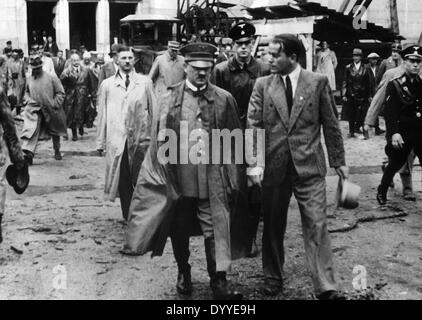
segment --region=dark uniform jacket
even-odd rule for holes
[[[422,79],[418,75],[412,83],[409,75],[406,74],[398,78],[392,80],[387,87],[387,96],[386,101],[385,116],[387,132],[387,139],[390,143],[392,135],[399,133],[401,134],[404,140],[413,138],[422,139]]]
[[[240,117],[243,128],[246,126],[247,111],[250,97],[252,93],[256,79],[270,74],[270,66],[257,60],[252,58],[248,65],[245,65],[243,69],[236,58],[234,57],[217,65],[216,64],[211,81],[220,87],[231,93],[237,102]]]
[[[373,72],[370,64],[367,64],[366,67],[368,70],[369,77],[370,81],[370,95],[372,98],[375,94],[379,83],[376,81],[378,81],[378,77],[379,71],[380,66],[377,64],[375,68],[375,75],[374,72]]]

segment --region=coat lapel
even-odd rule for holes
[[[291,131],[297,120],[303,108],[308,97],[308,91],[311,85],[307,80],[304,74],[304,70],[301,70],[299,77],[297,86],[294,98],[292,109],[289,121],[289,132]]]
[[[270,96],[273,101],[275,107],[279,114],[281,118],[282,122],[287,129],[289,126],[289,117],[284,85],[281,80],[281,75],[274,75],[273,80],[268,90]]]

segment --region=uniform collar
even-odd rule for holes
[[[248,68],[253,64],[254,60],[255,59],[251,56],[248,62],[241,64],[243,63],[239,62],[235,55],[229,61],[229,69],[232,71],[239,70],[243,70],[245,67]]]

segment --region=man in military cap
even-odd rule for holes
[[[236,100],[239,110],[240,120],[243,128],[246,128],[247,112],[249,101],[256,79],[270,74],[270,65],[263,63],[252,56],[252,49],[255,32],[255,28],[252,24],[245,22],[237,23],[230,31],[229,36],[233,41],[235,55],[228,60],[217,65],[214,69],[212,80],[216,85],[230,92]],[[252,222],[250,225],[252,229],[248,231],[256,237],[260,216],[260,190],[258,186],[251,186],[249,192],[248,191],[250,208],[255,210],[250,210]],[[258,254],[257,246],[254,240],[251,244],[250,256],[252,257]]]
[[[382,78],[386,71],[397,67],[401,65],[403,61],[402,56],[401,58],[400,51],[402,50],[402,46],[398,43],[394,43],[391,45],[391,49],[392,53],[391,56],[381,62],[377,78],[377,83],[380,83]]]
[[[377,194],[377,200],[382,205],[386,204],[388,188],[394,176],[406,162],[412,149],[421,162],[422,160],[422,81],[420,74],[422,66],[422,47],[418,45],[412,45],[401,52],[404,60],[405,73],[389,82],[387,88],[386,108],[384,112],[387,130],[387,145],[385,149],[389,159],[389,163],[385,169]]]
[[[151,187],[152,183],[143,184],[151,169],[141,171],[132,201],[125,246],[129,251],[144,254],[146,247],[154,247],[153,251],[154,255],[161,255],[166,242],[167,232],[170,236],[174,255],[178,266],[177,293],[189,296],[192,292],[191,269],[189,262],[189,236],[203,234],[205,239],[205,250],[211,289],[215,299],[241,299],[242,295],[229,289],[225,274],[229,270],[233,257],[234,243],[243,244],[233,240],[230,225],[232,221],[231,198],[229,192],[234,193],[238,190],[240,170],[234,161],[230,164],[223,164],[220,158],[217,164],[210,160],[210,154],[206,148],[200,147],[196,153],[201,157],[199,162],[191,160],[191,156],[185,161],[163,166],[169,181],[164,184],[174,186],[177,195],[174,206],[162,208],[159,213],[152,211],[148,203],[152,198],[156,202],[158,186]],[[203,135],[207,135],[210,140],[208,146],[212,145],[212,130],[217,129],[239,130],[241,128],[235,100],[230,93],[213,85],[209,81],[217,47],[207,43],[193,43],[182,47],[180,51],[185,57],[184,70],[187,76],[186,80],[170,87],[162,99],[159,119],[158,150],[165,146],[176,147],[181,160],[193,153],[198,142],[204,141]],[[142,220],[142,217],[162,215],[170,218],[169,224],[162,223],[159,227],[150,224],[154,219]],[[149,235],[154,230],[159,233],[152,237],[154,244],[150,245],[144,243],[146,237],[141,230],[148,230]],[[170,136],[159,134],[170,131],[176,133],[180,141],[172,143],[166,139]],[[199,140],[191,141],[184,140],[194,132],[201,134]],[[148,163],[161,163],[156,151],[149,154],[154,159]],[[232,160],[234,160],[235,151],[234,146],[231,150]],[[182,126],[189,131],[182,135]],[[163,195],[169,202],[168,192]],[[160,230],[168,230],[164,236]],[[170,226],[170,230],[166,229],[166,225]],[[224,154],[220,148],[220,155]]]
[[[353,51],[353,62],[345,67],[346,69],[343,84],[343,98],[344,104],[343,117],[349,121],[349,137],[355,137],[355,133],[363,133],[360,129],[363,123],[370,97],[370,81],[369,72],[362,62],[363,53],[361,49],[355,48]]]
[[[184,58],[178,54],[180,44],[176,41],[168,41],[168,50],[164,54],[157,57],[154,62],[150,71],[149,75],[152,80],[154,84],[156,97],[159,98],[166,92],[168,87],[182,81],[184,78]]]
[[[62,156],[60,152],[60,136],[66,136],[66,116],[64,112],[63,105],[65,97],[64,89],[60,81],[55,74],[53,75],[43,70],[43,64],[42,59],[39,55],[31,56],[30,63],[32,74],[27,80],[24,100],[25,108],[23,113],[24,123],[21,138],[23,142],[22,148],[25,153],[29,163],[32,164],[33,159],[38,142],[38,140],[52,137],[55,156],[55,160],[61,160]]]

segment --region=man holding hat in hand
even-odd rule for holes
[[[180,43],[176,41],[168,41],[168,50],[164,54],[157,57],[154,62],[151,68],[149,75],[152,80],[154,84],[156,97],[159,99],[166,92],[168,87],[180,82],[184,79],[184,58],[178,54]]]
[[[386,97],[386,105],[384,113],[387,130],[387,144],[385,151],[389,158],[389,162],[384,172],[377,194],[377,200],[382,205],[386,204],[387,200],[387,192],[390,184],[394,176],[406,162],[412,150],[421,162],[422,160],[422,79],[420,75],[422,67],[422,47],[418,45],[412,45],[401,52],[404,60],[405,73],[389,82],[387,88]]]
[[[5,208],[6,192],[6,187],[4,179],[7,170],[15,173],[13,181],[9,181],[17,188],[23,188],[19,192],[24,191],[27,185],[25,182],[29,180],[29,177],[26,164],[17,133],[14,120],[9,108],[7,97],[3,88],[0,85],[0,244],[2,241],[2,235],[1,224]],[[9,160],[14,164],[8,167]],[[19,175],[19,179],[15,178]]]

